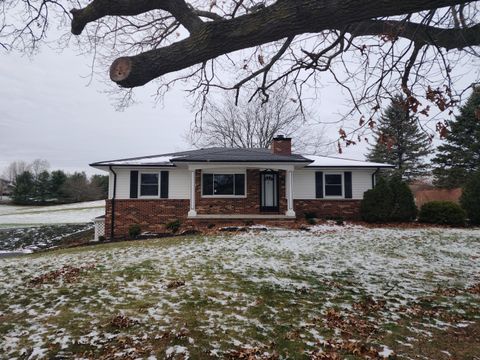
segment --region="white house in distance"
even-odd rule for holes
[[[143,157],[97,162],[90,166],[109,172],[109,196],[107,200],[105,219],[105,238],[126,236],[131,225],[138,224],[143,231],[162,232],[166,223],[175,220],[200,224],[242,220],[256,222],[294,221],[304,217],[305,213],[313,213],[318,217],[329,217],[358,218],[359,206],[364,193],[375,185],[375,174],[381,168],[389,168],[393,165],[322,156],[300,155],[291,152],[291,139],[278,135],[273,141],[271,149],[210,148]]]

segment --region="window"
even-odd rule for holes
[[[207,196],[245,196],[245,174],[238,174],[204,173],[202,177],[202,195]]]
[[[340,174],[325,174],[325,196],[335,196],[339,197],[343,196],[343,190],[342,192],[343,187],[342,182],[342,175]]]
[[[154,197],[159,195],[159,174],[157,173],[141,173],[140,176],[140,196],[152,196]]]

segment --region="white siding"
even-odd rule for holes
[[[294,172],[293,185],[293,195],[294,199],[315,199],[316,195],[315,188],[315,171],[309,170],[300,170]]]
[[[169,198],[174,199],[190,199],[190,190],[191,172],[188,170],[180,169],[170,170],[169,179]]]
[[[363,199],[364,192],[372,188],[372,175],[376,170],[369,170],[364,169],[360,170],[352,170],[352,195],[354,199]]]
[[[114,169],[117,175],[116,198],[119,199],[128,199],[130,196],[130,170],[132,169],[122,168],[121,168]]]
[[[169,169],[169,199],[189,199],[190,183],[190,173],[188,170],[180,169]],[[164,168],[113,168],[117,175],[116,199],[130,199],[130,171],[135,170],[140,172],[143,171],[158,171],[167,170]],[[110,174],[109,189],[109,198],[113,197],[113,174]]]
[[[363,199],[363,193],[372,188],[372,175],[375,170],[371,169],[345,169],[319,168],[317,169],[296,170],[294,173],[294,182],[293,187],[294,199],[316,199],[315,182],[315,171],[322,171],[328,173],[341,173],[345,171],[352,171],[352,199]]]

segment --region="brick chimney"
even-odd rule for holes
[[[287,138],[282,135],[278,135],[273,139],[272,143],[271,148],[273,154],[284,155],[291,155],[291,138]]]

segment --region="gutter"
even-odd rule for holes
[[[116,189],[117,175],[115,171],[113,170],[112,166],[109,166],[109,170],[114,174],[113,193],[112,200],[111,222],[110,237],[111,239],[109,240],[113,240],[114,238],[114,233],[115,219],[114,214],[115,216],[115,207]]]

